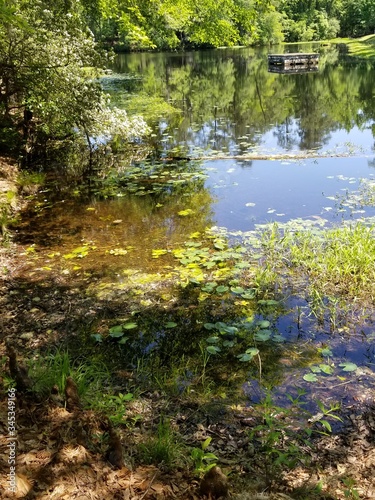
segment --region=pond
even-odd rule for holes
[[[55,273],[87,283],[87,289],[104,301],[131,295],[135,310],[151,307],[155,321],[126,324],[142,329],[143,351],[170,349],[165,344],[169,332],[181,330],[176,336],[197,335],[212,360],[219,354],[223,365],[225,348],[238,348],[234,355],[242,362],[253,362],[239,382],[254,401],[263,391],[257,383],[261,357],[263,382],[282,400],[297,387],[305,389],[316,399],[364,400],[375,386],[375,362],[373,324],[375,313],[371,298],[352,309],[332,292],[323,294],[317,309],[314,305],[319,289],[310,289],[306,276],[291,277],[288,270],[280,267],[287,258],[262,255],[263,242],[272,242],[272,223],[277,223],[279,252],[289,229],[288,257],[293,250],[295,232],[313,228],[321,239],[326,229],[348,227],[358,221],[369,225],[375,216],[374,142],[375,102],[373,94],[374,68],[368,63],[351,61],[334,47],[306,46],[292,50],[320,51],[319,70],[281,73],[269,72],[266,50],[230,49],[197,52],[118,55],[111,73],[101,81],[116,103],[131,112],[145,115],[153,127],[153,158],[134,165],[121,174],[121,190],[113,190],[110,182],[106,200],[98,196],[86,204],[67,197],[51,204],[47,193],[37,200],[18,230],[28,261],[24,271],[31,276]],[[194,320],[168,312],[159,302],[178,304],[195,311]],[[248,261],[259,267],[257,274],[240,275]],[[249,330],[254,341],[244,354],[240,349]],[[180,296],[168,288],[176,278],[182,290]],[[186,301],[186,291],[192,286],[195,303]],[[120,327],[116,336],[131,342]],[[155,324],[160,312],[164,327]],[[94,333],[96,340],[103,340],[100,333]]]
[[[321,51],[318,71],[294,73],[274,73],[269,71],[266,51],[248,49],[222,50],[176,54],[134,54],[117,56],[114,73],[103,80],[103,84],[116,100],[132,111],[141,111],[149,115],[162,111],[162,118],[154,117],[155,139],[160,157],[168,154],[206,159],[204,167],[209,176],[207,183],[216,200],[214,208],[217,225],[243,230],[249,229],[252,223],[276,222],[298,217],[322,216],[329,221],[337,220],[336,204],[326,198],[340,197],[347,191],[357,191],[360,180],[373,177],[373,133],[375,106],[372,94],[373,67],[367,63],[356,64],[342,57],[336,49],[309,45],[293,48],[293,51]],[[340,208],[339,217],[358,217],[363,208],[357,205],[344,211]],[[139,96],[147,96],[147,105],[139,108]],[[160,110],[160,99],[166,100],[171,108]],[[366,208],[367,215],[373,215],[373,208]],[[219,156],[222,161],[217,159],[207,160],[211,156]],[[262,161],[268,156],[273,161]]]

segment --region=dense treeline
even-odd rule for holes
[[[124,50],[168,49],[241,45],[255,45],[274,44],[282,41],[289,42],[318,40],[342,36],[360,36],[375,31],[375,0],[198,0],[142,0],[135,2],[131,0],[82,0],[86,20],[98,40]]]

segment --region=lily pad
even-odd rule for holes
[[[122,325],[117,325],[112,327],[109,330],[110,333],[116,333],[124,331],[122,329]]]
[[[133,322],[128,322],[130,323],[126,323],[122,325],[123,329],[128,330],[133,329],[138,327],[137,323]]]
[[[156,259],[157,258],[168,253],[168,251],[164,249],[153,249],[152,252],[152,257]]]
[[[320,351],[322,355],[322,356],[327,357],[329,357],[333,355],[333,354],[330,348],[324,348]]]
[[[258,326],[262,329],[266,329],[270,326],[270,322],[267,320],[263,320],[259,322],[258,321]]]
[[[332,374],[334,371],[333,367],[329,365],[325,364],[320,364],[319,367],[323,373],[328,374]]]
[[[256,348],[250,348],[246,350],[245,353],[238,355],[237,358],[242,362],[247,362],[252,360],[254,356],[258,355],[259,354],[259,350]]]
[[[343,371],[350,372],[354,371],[359,367],[354,363],[350,362],[346,362],[344,363],[340,363],[339,365],[342,369],[343,367]]]
[[[99,343],[103,342],[103,339],[101,334],[93,334],[92,333],[91,338],[94,340]]]
[[[208,330],[212,330],[215,329],[215,324],[211,323],[206,323],[202,326]]]
[[[220,352],[220,348],[219,347],[214,345],[209,345],[211,346],[207,346],[206,349],[209,353],[214,355]]]
[[[129,337],[122,337],[120,341],[117,343],[122,345],[125,344],[129,339]]]
[[[249,300],[254,299],[256,294],[255,291],[251,290],[249,291],[247,291],[241,295],[241,297],[247,300]]]
[[[186,210],[182,210],[178,212],[178,215],[181,216],[188,216],[193,214],[194,212],[194,210],[190,209],[184,209]]]
[[[213,336],[206,339],[207,344],[208,343],[211,344],[215,344],[220,340],[218,336]]]
[[[165,328],[170,329],[175,328],[177,325],[177,323],[170,321],[171,322],[167,322],[165,325]]]
[[[263,330],[256,332],[254,336],[255,340],[263,342],[268,340],[271,338],[272,332],[269,330],[263,329],[265,330]]]
[[[123,336],[124,334],[123,330],[122,325],[117,325],[109,329],[109,335],[113,338],[118,338]]]

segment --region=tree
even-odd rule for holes
[[[124,112],[111,111],[108,100],[104,95],[96,77],[105,62],[103,55],[98,52],[92,35],[82,20],[80,2],[76,0],[54,2],[52,8],[49,2],[42,0],[15,0],[13,16],[5,16],[0,21],[0,123],[5,135],[12,135],[14,146],[23,149],[25,155],[28,159],[40,151],[45,152],[49,141],[75,140],[82,136],[86,138],[90,147],[93,135],[106,135],[109,141],[112,134],[110,125],[114,134],[121,132],[125,139],[134,133],[141,134],[146,131],[146,124],[140,119],[129,120]]]
[[[375,27],[375,0],[342,0],[342,30],[344,35],[349,36],[360,36],[371,33],[374,33]]]
[[[282,15],[276,11],[272,10],[259,17],[256,23],[256,40],[258,44],[263,45],[269,45],[281,43],[284,39],[282,19]]]
[[[163,49],[172,49],[189,46],[198,47],[206,46],[215,47],[226,45],[245,44],[251,41],[255,26],[255,18],[273,9],[272,4],[267,0],[143,0],[136,2],[129,0],[82,0],[86,17],[98,40],[114,45],[126,50]]]
[[[318,40],[336,37],[340,29],[340,22],[342,7],[342,0],[281,0],[278,10],[284,14],[284,28],[285,38],[287,42]]]

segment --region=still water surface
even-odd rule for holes
[[[213,205],[215,224],[234,230],[249,230],[256,224],[275,221],[282,222],[298,217],[306,218],[321,217],[332,222],[364,216],[363,207],[357,206],[337,209],[337,203],[327,197],[342,198],[343,192],[358,190],[361,178],[372,179],[374,174],[373,161],[375,102],[373,95],[374,68],[368,63],[355,64],[344,57],[333,47],[324,49],[311,45],[300,49],[304,51],[322,51],[318,71],[295,73],[274,73],[269,71],[266,50],[230,49],[179,54],[136,54],[118,55],[114,69],[116,73],[103,80],[103,85],[120,104],[135,112],[138,95],[148,96],[149,110],[156,106],[160,98],[167,100],[176,111],[166,110],[160,118],[154,118],[155,139],[160,156],[167,155],[174,151],[181,155],[202,157],[218,154],[226,159],[204,161],[204,167],[208,176],[207,184],[215,200]],[[375,215],[373,207],[366,207],[365,215]],[[270,155],[272,161],[252,159]],[[301,159],[305,154],[314,158]],[[279,154],[288,156],[280,160]]]
[[[267,52],[248,49],[207,51],[181,54],[130,54],[118,56],[113,73],[102,79],[103,85],[119,106],[124,106],[130,113],[146,115],[153,125],[155,155],[164,161],[159,171],[148,178],[140,186],[131,173],[121,197],[92,200],[89,206],[68,198],[50,204],[47,199],[35,206],[34,214],[23,222],[24,245],[34,245],[30,257],[30,274],[57,272],[97,287],[115,284],[112,294],[120,293],[129,276],[134,276],[133,286],[142,278],[161,276],[176,265],[171,256],[153,259],[152,250],[180,247],[191,234],[212,226],[224,227],[230,231],[252,231],[257,225],[272,222],[284,223],[292,220],[315,221],[326,226],[356,219],[375,216],[374,205],[363,206],[360,194],[373,185],[375,173],[373,151],[375,127],[374,68],[368,63],[354,63],[339,54],[336,48],[304,47],[304,51],[322,50],[318,71],[289,74],[268,72]],[[273,326],[288,340],[291,352],[273,366],[281,394],[295,384],[309,386],[301,379],[307,368],[300,359],[316,357],[318,346],[331,345],[334,362],[351,361],[361,366],[361,384],[339,386],[355,395],[363,390],[375,387],[374,369],[373,319],[369,313],[367,325],[359,325],[359,331],[342,330],[333,334],[327,325],[320,325],[310,313],[306,298],[286,294],[284,313],[271,319]],[[186,183],[183,174],[175,174],[176,162],[167,160],[176,157],[198,158],[197,171],[206,174]],[[175,179],[166,189],[166,179]],[[303,325],[297,317],[303,311]],[[330,384],[336,388],[337,378]],[[188,210],[189,216],[180,216]]]
[[[212,224],[234,231],[248,231],[260,224],[271,222],[283,223],[296,219],[321,221],[326,225],[375,216],[375,207],[362,204],[360,194],[366,185],[372,187],[375,173],[374,165],[375,102],[373,88],[375,69],[368,63],[355,63],[342,56],[335,47],[306,47],[300,49],[306,52],[319,50],[321,54],[318,71],[288,74],[269,72],[266,51],[249,49],[208,51],[182,54],[134,54],[118,56],[114,69],[115,73],[103,82],[106,89],[129,110],[137,111],[137,95],[147,96],[150,109],[157,106],[160,98],[165,99],[177,112],[166,109],[160,118],[154,117],[155,144],[160,157],[178,155],[204,159],[202,165],[207,177],[205,188],[211,195]],[[372,325],[363,326],[362,337],[339,334],[335,336],[322,326],[317,326],[313,318],[307,316],[302,330],[296,327],[295,311],[306,307],[306,300],[291,296],[286,303],[291,312],[279,318],[275,326],[292,342],[303,345],[312,341],[317,345],[331,344],[336,360],[356,362],[367,369],[362,374],[363,386],[374,387],[375,352],[365,336],[371,337]],[[300,379],[301,374],[299,368],[285,371],[283,384],[279,386],[280,395]],[[350,391],[345,387],[340,396],[343,400]],[[254,383],[248,391],[254,395]],[[354,392],[362,390],[360,384]]]

